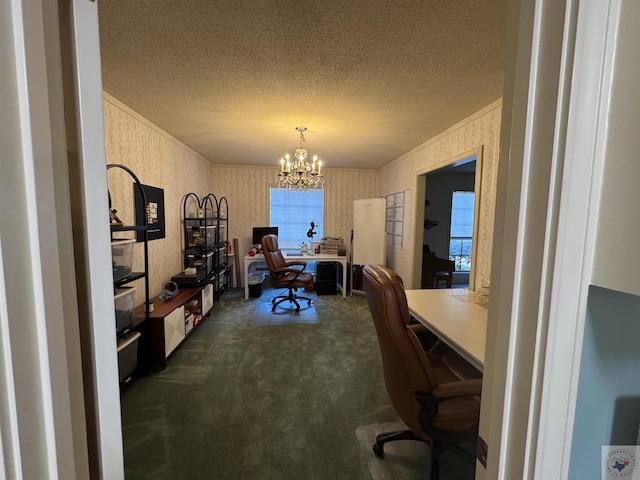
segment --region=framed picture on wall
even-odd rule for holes
[[[151,240],[165,238],[165,222],[164,199],[164,191],[163,189],[147,185],[142,185],[148,204],[144,205],[139,191],[135,184],[133,184],[134,196],[135,214],[136,224],[141,226],[144,222],[144,216],[147,215],[148,235],[148,239]],[[139,231],[135,233],[137,242],[142,242],[144,239],[144,233]]]

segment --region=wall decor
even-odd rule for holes
[[[148,204],[144,205],[138,190],[134,184],[134,196],[136,224],[142,224],[144,220],[144,215],[147,215],[148,233],[148,239],[151,240],[165,238],[165,221],[164,198],[164,189],[142,184]],[[138,231],[136,234],[136,242],[144,241],[143,232]]]

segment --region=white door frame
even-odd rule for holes
[[[10,0],[0,3],[0,102],[4,108],[0,120],[0,142],[2,149],[0,188],[0,382],[0,478],[124,478],[112,288],[108,217],[94,214],[108,209],[97,16],[97,4],[90,0],[51,2],[47,0]]]
[[[124,468],[116,333],[112,291],[113,285],[109,223],[106,217],[95,212],[108,212],[108,198],[103,114],[98,11],[97,3],[92,0],[59,0],[62,37],[62,62],[64,70],[64,93],[69,161],[70,192],[72,207],[78,300],[81,324],[85,401],[87,411],[89,463],[92,476],[103,478],[124,478]]]
[[[484,146],[482,145],[473,149],[420,170],[416,171],[414,186],[416,194],[414,200],[414,240],[413,244],[414,254],[414,260],[412,274],[412,287],[420,290],[422,282],[422,270],[424,235],[425,198],[428,193],[426,189],[426,181],[428,174],[438,170],[467,163],[472,156],[476,164],[475,170],[474,189],[475,197],[472,242],[471,267],[469,273],[468,289],[473,292],[476,288],[476,273],[479,218],[482,196],[482,174],[484,166]]]
[[[603,127],[607,114],[613,43],[616,37],[618,0],[523,0],[512,2],[509,16],[508,53],[503,110],[503,121],[494,246],[492,282],[488,338],[495,340],[496,348],[490,353],[485,370],[480,434],[488,443],[487,469],[478,466],[476,479],[567,479],[570,454],[588,286],[590,282],[603,157]]]

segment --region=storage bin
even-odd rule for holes
[[[199,270],[206,266],[207,271],[212,271],[213,267],[213,252],[204,252],[200,254],[188,254],[188,259],[189,267],[194,267]]]
[[[141,335],[140,332],[133,332],[118,342],[117,350],[118,354],[118,361],[119,379],[120,383],[125,383],[130,379],[131,375],[136,369],[137,365],[138,342]]]
[[[126,287],[122,288],[115,289],[114,299],[116,324],[116,331],[118,336],[127,329],[131,327],[133,319],[134,299],[135,287]]]
[[[132,271],[133,250],[133,246],[135,242],[135,239],[129,239],[125,240],[111,241],[112,253],[113,277],[114,281],[119,281],[131,275]]]

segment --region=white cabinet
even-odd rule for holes
[[[184,339],[186,334],[185,330],[184,315],[184,306],[180,306],[164,317],[164,329],[165,351],[165,356],[169,356]]]
[[[208,284],[203,287],[202,293],[202,303],[201,312],[205,317],[213,307],[213,303],[214,299],[213,295],[214,293],[214,288],[212,284]]]

